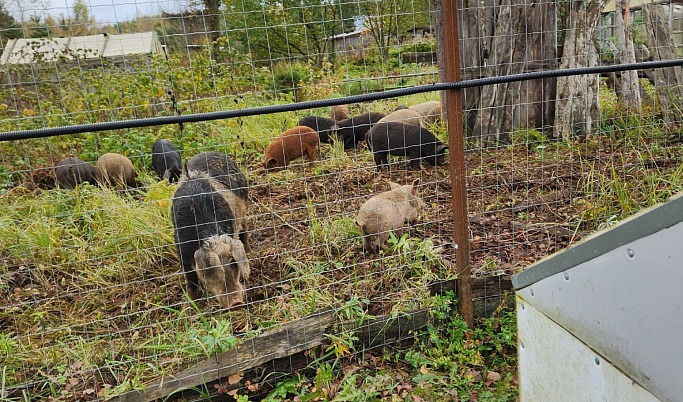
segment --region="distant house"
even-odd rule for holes
[[[11,65],[56,62],[68,64],[84,64],[93,65],[100,64],[103,58],[117,64],[125,65],[127,61],[136,57],[166,54],[154,31],[147,32],[115,35],[104,34],[61,38],[48,38],[10,39],[7,44],[0,60],[0,64],[4,66]]]
[[[335,52],[342,52],[361,53],[371,45],[372,41],[372,35],[370,29],[362,29],[351,32],[339,34],[337,35],[325,38],[327,40],[333,41]]]
[[[426,25],[424,26],[416,26],[406,31],[405,32],[405,37],[410,40],[414,40],[428,38],[433,38],[435,35],[435,27]]]

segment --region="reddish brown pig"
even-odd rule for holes
[[[269,169],[283,168],[288,166],[290,162],[305,155],[309,161],[314,161],[316,154],[316,149],[319,144],[319,137],[315,130],[305,126],[297,126],[282,133],[281,136],[273,140],[266,149],[265,154],[265,159],[263,163],[264,168]]]

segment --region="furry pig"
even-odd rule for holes
[[[442,103],[439,101],[428,101],[430,102],[426,102],[415,105],[409,107],[409,109],[413,110],[419,113],[422,117],[426,117],[432,109]]]
[[[429,124],[441,124],[443,121],[442,105],[440,102],[439,104],[430,110],[428,114],[424,119],[425,122]]]
[[[365,252],[375,252],[379,248],[384,249],[388,248],[386,242],[389,236],[389,231],[401,228],[406,220],[411,223],[415,223],[424,210],[424,203],[419,196],[417,191],[416,182],[411,185],[401,185],[390,182],[391,190],[372,197],[361,206],[357,220],[363,239]]]
[[[331,128],[336,124],[335,120],[323,117],[311,115],[312,116],[306,116],[299,120],[296,126],[303,126],[310,127],[318,133],[319,139],[321,143],[330,143],[335,139],[331,137],[330,138]]]
[[[182,172],[182,161],[180,153],[170,140],[160,139],[154,143],[152,150],[152,164],[155,171],[161,180],[166,179],[170,183],[176,182]]]
[[[92,164],[75,157],[67,157],[60,160],[55,168],[55,178],[59,187],[65,189],[72,189],[82,183],[87,182],[93,185],[96,185],[96,169]]]
[[[367,134],[367,141],[373,150],[375,162],[379,171],[382,169],[382,165],[388,165],[387,155],[410,156],[411,169],[420,170],[420,159],[423,159],[432,165],[437,165],[442,163],[444,158],[444,153],[448,146],[444,144],[430,132],[423,128],[412,125],[392,122],[376,124]]]
[[[245,304],[245,291],[241,280],[247,281],[251,270],[245,253],[250,250],[247,235],[248,191],[246,179],[236,164],[228,155],[217,152],[203,152],[191,159],[187,164],[187,172],[180,179],[172,198],[172,217],[176,247],[185,275],[188,295],[195,300],[198,296],[198,284],[202,284],[205,289],[216,297],[219,303],[226,308],[236,308]]]
[[[408,109],[402,109],[393,112],[387,115],[378,121],[378,123],[385,122],[394,122],[414,125],[418,126],[422,126],[422,116],[418,112]]]
[[[375,112],[371,112],[361,115],[352,117],[339,122],[334,126],[332,128],[332,133],[334,137],[343,141],[344,149],[349,149],[356,148],[358,143],[364,140],[366,134],[372,126],[385,116],[383,113]]]
[[[124,186],[137,187],[137,182],[136,180],[137,174],[132,163],[127,157],[114,153],[108,153],[101,156],[96,163],[96,173],[97,181],[102,185],[107,185],[112,186],[121,190]]]
[[[336,105],[331,107],[331,117],[336,121],[341,121],[349,118],[350,116],[349,111],[347,105]]]
[[[315,130],[309,127],[303,126],[297,126],[282,133],[281,136],[273,140],[267,147],[265,153],[265,159],[263,163],[264,168],[270,169],[287,167],[291,161],[296,159],[305,155],[309,161],[315,160],[316,149],[319,144],[319,137]]]

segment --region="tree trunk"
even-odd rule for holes
[[[683,79],[680,67],[668,67],[670,68],[653,69],[651,72],[661,113],[665,122],[669,125],[676,126],[680,124],[683,107]],[[644,4],[642,9],[648,38],[648,46],[650,50],[650,56],[653,61],[677,59],[673,37],[666,17],[661,6],[652,4]]]
[[[500,76],[556,68],[556,11],[554,2],[542,2],[538,0],[502,0],[498,15],[495,31],[495,39],[492,44],[488,59],[487,77]],[[528,125],[536,128],[552,124],[554,111],[555,79],[546,79],[484,86],[481,92],[481,99],[472,134],[484,145],[492,138],[496,140],[507,140],[513,129],[520,126]]]
[[[481,78],[485,74],[484,63],[486,50],[484,40],[483,24],[485,11],[478,0],[458,0],[459,20],[460,63],[461,65],[461,79],[465,80]],[[465,88],[462,92],[463,117],[466,127],[470,128],[474,125],[476,114],[475,108],[479,101],[481,94],[481,87]]]
[[[439,82],[445,82],[445,74],[443,40],[442,13],[441,0],[431,0],[431,2],[434,12],[433,14],[434,18],[433,22],[435,29],[436,51]],[[440,97],[442,104],[442,113],[444,121],[448,121],[446,102],[446,91],[440,91]]]
[[[615,30],[617,38],[617,45],[619,52],[620,60],[624,63],[635,63],[635,53],[631,30],[629,4],[629,0],[616,0],[615,5]],[[620,100],[625,107],[632,112],[640,113],[642,109],[641,104],[640,90],[637,71],[633,70],[630,71],[623,71],[617,86],[617,94]]]
[[[599,108],[598,97],[599,83],[597,74],[558,77],[557,82],[557,98],[555,106],[555,121],[553,134],[555,138],[570,139],[574,131],[578,135],[588,135],[599,118]],[[561,70],[572,68],[587,67],[593,67],[598,65],[598,54],[593,40],[600,19],[600,15],[606,4],[606,0],[592,0],[588,1],[572,1],[568,4],[570,8],[563,48],[563,54],[560,66]]]
[[[474,79],[483,76],[483,63],[485,52],[481,45],[483,34],[481,24],[483,11],[476,1],[468,0],[458,0],[459,33],[461,76],[462,80]],[[441,0],[432,0],[432,5],[434,9],[434,20],[436,43],[437,61],[440,83],[445,81],[443,38],[443,28],[441,24]],[[463,98],[463,112],[466,125],[470,127],[474,120],[473,110],[479,99],[480,88],[475,87],[462,90]],[[440,94],[444,119],[448,119],[446,114],[447,108],[445,102],[446,97],[444,90]]]

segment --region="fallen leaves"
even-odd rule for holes
[[[500,380],[501,376],[498,372],[493,371],[489,371],[486,376],[485,381],[485,385],[488,387]]]

